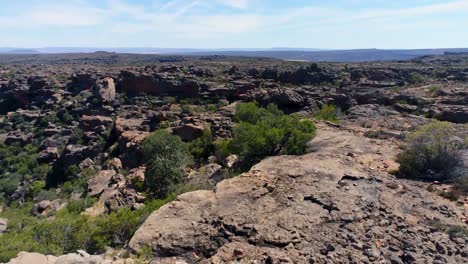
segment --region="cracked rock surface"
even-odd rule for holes
[[[393,160],[398,146],[390,141],[371,140],[351,131],[345,131],[332,125],[320,124],[318,136],[310,144],[312,152],[302,156],[282,156],[268,158],[253,167],[250,172],[218,183],[214,191],[199,191],[183,194],[175,201],[154,212],[134,235],[129,245],[135,252],[149,245],[157,255],[154,263],[274,263],[466,263],[468,256],[467,242],[465,238],[453,237],[435,228],[436,224],[447,226],[463,225],[461,219],[464,213],[462,208],[427,191],[424,183],[396,179],[386,172],[397,166]]]

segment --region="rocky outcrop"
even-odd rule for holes
[[[119,158],[121,159],[122,163],[125,168],[134,168],[142,164],[143,160],[143,154],[141,150],[141,145],[144,140],[150,133],[141,131],[126,131],[121,134],[118,140],[118,144],[120,152]]]
[[[27,264],[31,263],[40,264],[52,264],[56,263],[57,257],[49,255],[43,255],[39,253],[20,252],[16,258],[12,259],[7,263],[10,264]]]
[[[9,132],[6,137],[4,143],[7,145],[19,144],[23,146],[28,144],[32,141],[33,137],[33,134],[31,133],[25,134],[20,131],[11,131],[13,132]]]
[[[99,198],[96,211],[102,211],[100,213],[116,211],[123,207],[127,207],[135,209],[142,207],[146,197],[134,189],[132,181],[136,180],[141,182],[144,181],[144,167],[132,170],[130,174],[126,177],[113,170],[102,170],[88,181],[88,195]],[[101,206],[103,210],[99,210]]]
[[[115,100],[116,96],[116,91],[114,81],[113,79],[108,77],[101,80],[98,80],[92,88],[94,96],[99,99],[102,103],[109,103]]]
[[[10,260],[7,264],[69,264],[109,264],[114,263],[110,260],[105,260],[104,256],[98,255],[90,255],[83,251],[79,251],[78,253],[72,253],[60,256],[45,255],[37,253],[20,252],[16,258]]]
[[[90,131],[98,133],[103,133],[111,128],[113,122],[112,118],[104,116],[91,116],[83,115],[80,120],[80,128],[84,130],[85,131]]]
[[[45,200],[40,202],[34,205],[30,213],[34,216],[40,216],[38,215],[46,216],[52,212],[56,211],[64,207],[64,205],[60,199],[58,199],[53,201]]]
[[[198,95],[200,90],[200,85],[196,80],[188,78],[182,78],[175,76],[165,74],[161,74],[152,72],[148,73],[141,73],[133,71],[123,71],[119,77],[119,88],[124,92],[132,94],[144,93],[158,96],[163,95],[185,97],[193,97]]]
[[[205,128],[204,127],[191,124],[185,124],[185,125],[173,128],[172,131],[173,134],[179,136],[182,140],[187,141],[192,141],[196,139],[202,135],[205,130]]]
[[[214,163],[210,163],[193,172],[188,175],[186,179],[187,183],[194,186],[198,186],[209,189],[213,188],[216,184],[224,179],[224,171],[222,166],[218,164]]]
[[[468,123],[468,106],[466,105],[435,105],[434,108],[435,108],[435,112],[434,116],[438,119],[443,121],[447,121],[457,123]]]
[[[39,163],[52,163],[58,159],[60,154],[59,155],[59,151],[57,147],[47,147],[47,148],[40,152],[39,155],[37,159]]]
[[[79,164],[87,158],[92,159],[96,157],[99,153],[98,150],[93,148],[93,146],[87,146],[70,144],[66,146],[64,151],[59,160],[53,164],[60,170],[66,169],[70,166]]]
[[[114,170],[102,170],[88,181],[88,195],[93,196],[97,196],[101,195],[102,192],[108,188],[112,177],[117,174]]]
[[[241,98],[247,101],[256,101],[260,103],[265,106],[269,104],[275,104],[281,109],[288,112],[296,111],[301,108],[305,106],[305,99],[298,93],[292,89],[285,88],[281,88],[271,89],[266,88],[262,89],[253,90],[241,96]]]
[[[255,260],[267,263],[328,263],[333,262],[370,263],[374,262],[409,263],[413,262],[428,263],[437,261],[447,263],[462,263],[467,257],[467,245],[464,238],[457,238],[439,230],[435,226],[462,226],[463,211],[448,200],[441,200],[436,194],[428,192],[424,184],[396,179],[386,172],[397,167],[393,160],[397,152],[396,145],[373,139],[369,139],[332,127],[321,125],[318,130],[319,134],[310,144],[312,153],[302,156],[285,156],[268,158],[252,168],[250,172],[219,183],[213,191],[199,191],[185,194],[152,214],[134,235],[129,245],[135,252],[148,244],[161,259],[176,256],[189,263],[250,263]]]

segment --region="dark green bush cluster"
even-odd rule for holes
[[[21,251],[37,252],[45,254],[52,254],[57,255],[69,253],[82,249],[92,254],[105,252],[105,246],[111,246],[116,248],[121,247],[127,244],[137,229],[151,213],[163,205],[174,199],[176,195],[172,195],[164,200],[154,200],[148,203],[141,209],[133,211],[128,208],[125,208],[113,213],[94,218],[79,214],[86,208],[92,205],[93,200],[84,199],[70,203],[67,207],[57,212],[55,220],[39,219],[30,216],[30,211],[33,205],[25,205],[19,208],[10,208],[1,216],[9,219],[9,231],[0,238],[0,262],[5,262],[14,257]]]
[[[50,169],[50,166],[46,164],[38,164],[37,159],[38,148],[31,144],[22,147],[18,145],[13,145],[7,146],[3,144],[0,144],[0,201],[8,201],[10,197],[14,192],[21,181],[28,184],[32,182],[45,180]],[[26,186],[28,191],[27,196],[32,198],[40,189],[36,183],[34,186]]]
[[[440,122],[436,121],[421,127],[407,137],[406,142],[405,150],[397,157],[400,164],[399,174],[404,177],[428,180],[446,181],[454,179],[460,176],[460,170],[463,170],[463,164],[461,151],[467,147],[464,141],[456,140],[454,127],[449,122]]]
[[[316,129],[313,123],[309,120],[302,120],[296,115],[286,115],[274,105],[270,105],[266,108],[260,108],[254,103],[244,103],[238,105],[234,119],[238,123],[234,129],[234,137],[227,141],[218,141],[218,147],[223,154],[226,155],[231,153],[239,155],[243,164],[245,170],[265,157],[284,154],[293,155],[299,155],[306,152],[306,143],[314,137]]]
[[[189,144],[189,148],[190,152],[194,158],[198,161],[206,160],[208,157],[214,153],[214,149],[213,136],[211,130],[208,129],[203,132],[202,136],[196,139]]]
[[[183,178],[182,169],[186,167],[191,162],[192,158],[187,144],[182,141],[179,137],[170,134],[163,130],[158,130],[146,138],[142,145],[143,154],[146,163],[145,180],[145,185],[151,193],[155,194],[158,197],[166,197],[178,184],[182,182]]]

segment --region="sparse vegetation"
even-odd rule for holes
[[[165,197],[174,189],[177,184],[181,183],[182,179],[182,169],[190,163],[192,159],[187,144],[183,142],[179,137],[170,134],[162,130],[158,130],[146,138],[142,146],[145,161],[147,167],[145,173],[145,184],[149,192],[154,194],[158,197]]]
[[[214,146],[212,132],[208,129],[204,131],[202,136],[198,138],[189,144],[189,148],[190,152],[195,159],[199,161],[202,160],[206,160],[209,156],[213,154],[214,150]]]
[[[342,114],[341,110],[335,106],[333,105],[324,105],[316,116],[317,119],[322,120],[323,120],[335,123],[338,122]]]
[[[86,216],[78,214],[86,208],[92,205],[92,200],[82,200],[70,203],[67,207],[57,212],[55,220],[37,219],[29,215],[32,206],[24,206],[17,208],[11,208],[2,214],[3,217],[8,217],[10,229],[0,240],[0,261],[4,262],[15,256],[21,251],[39,252],[45,254],[61,254],[75,252],[76,250],[83,249],[90,253],[100,253],[104,252],[106,246],[121,247],[128,243],[133,234],[148,216],[152,212],[168,202],[174,199],[176,195],[172,195],[163,200],[155,200],[148,202],[144,208],[138,210],[132,211],[128,208],[124,208],[116,212],[96,218]]]
[[[408,76],[408,81],[409,83],[414,85],[416,84],[420,84],[425,82],[425,77],[418,73],[411,73],[409,77]]]
[[[282,112],[274,105],[270,105],[266,108],[260,108],[254,103],[246,103],[238,105],[234,118],[238,123],[234,130],[234,137],[232,140],[219,142],[218,146],[225,155],[229,152],[239,155],[246,169],[265,157],[282,154],[297,155],[305,153],[306,149],[306,143],[314,137],[316,128],[310,120],[302,120],[296,115],[286,115]]]
[[[464,143],[456,140],[454,128],[450,123],[435,121],[420,128],[408,136],[406,142],[405,150],[399,155],[398,160],[400,164],[400,175],[404,177],[428,180],[433,180],[444,181],[451,180],[457,177],[462,163],[461,154],[461,150],[467,146]]]

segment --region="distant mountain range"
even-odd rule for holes
[[[450,49],[422,49],[400,50],[367,49],[347,50],[326,50],[307,48],[292,48],[282,47],[267,49],[202,49],[180,48],[90,48],[68,47],[48,47],[44,48],[30,49],[6,48],[0,48],[0,54],[46,54],[69,53],[82,53],[105,52],[125,53],[146,54],[177,55],[196,55],[198,56],[209,55],[256,57],[274,58],[278,59],[289,60],[328,62],[353,62],[376,61],[407,60],[422,56],[433,55],[442,55],[446,53],[464,53],[468,52],[468,48]]]

